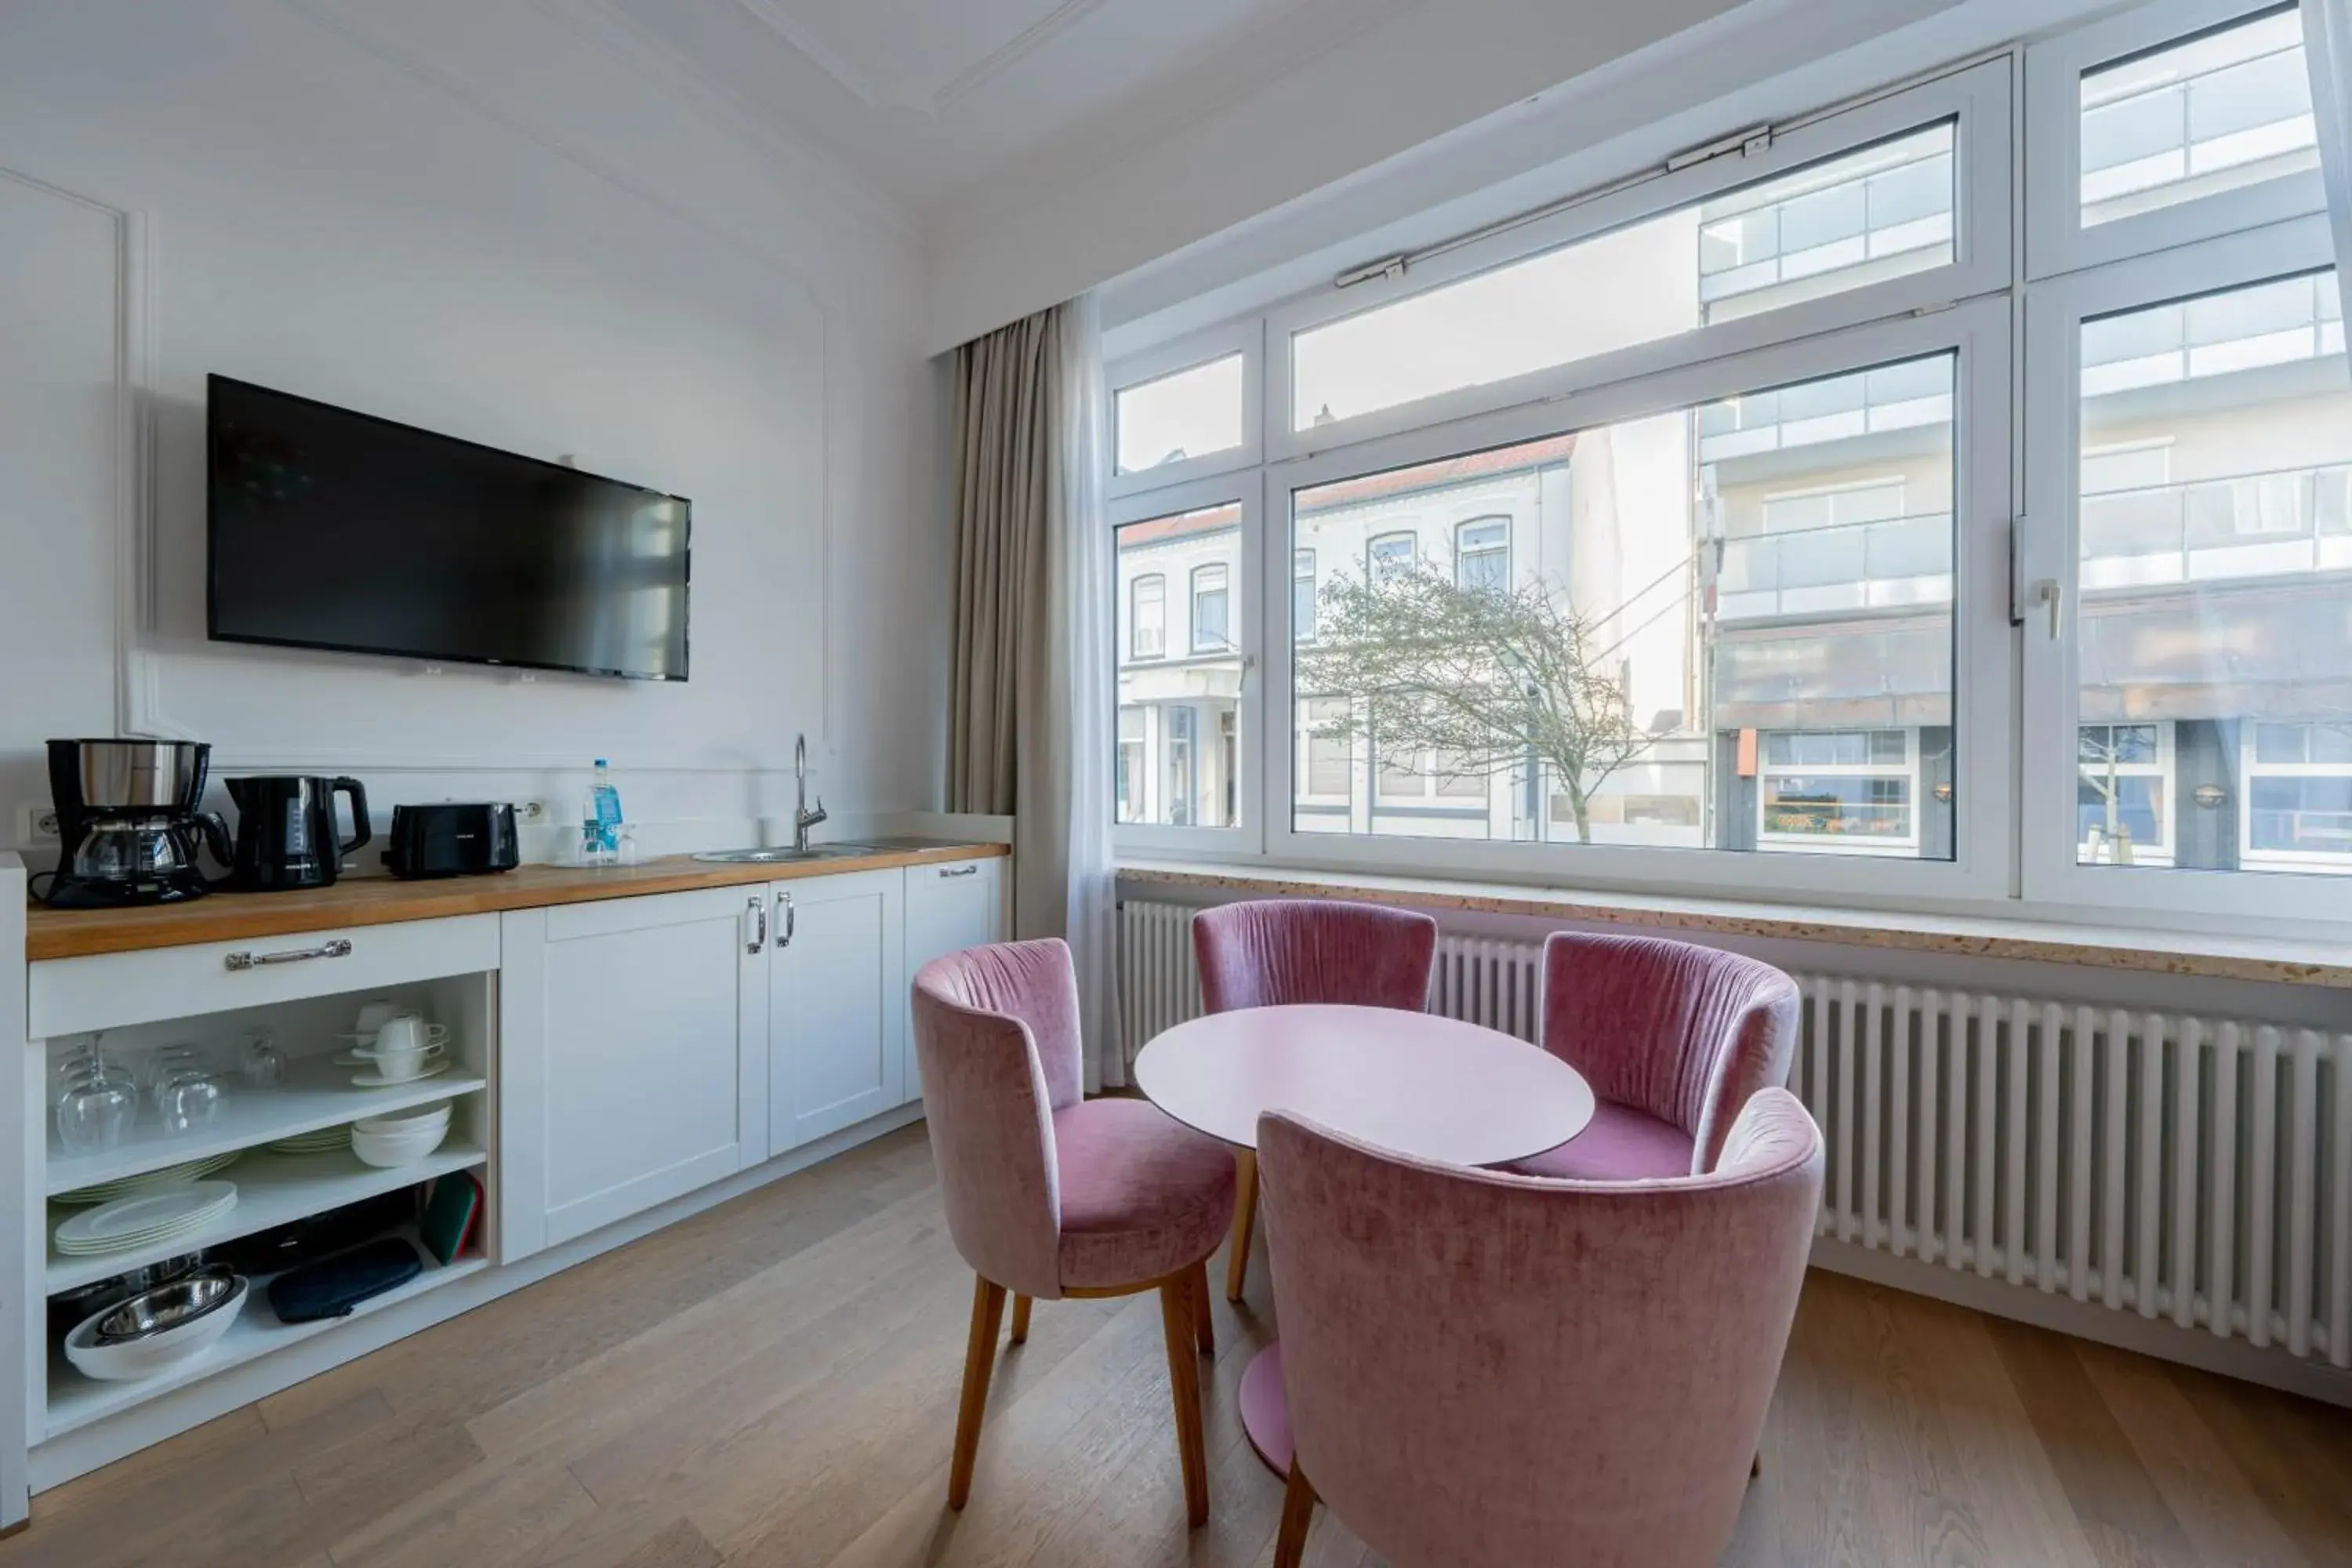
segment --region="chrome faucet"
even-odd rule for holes
[[[794,819],[793,848],[795,852],[805,852],[809,847],[808,829],[828,819],[820,795],[814,810],[808,808],[806,784],[807,769],[805,734],[796,736],[795,758],[796,805]]]

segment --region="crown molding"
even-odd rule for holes
[[[1066,0],[1001,47],[970,65],[935,91],[923,92],[897,80],[874,76],[845,57],[790,10],[785,0],[737,0],[742,8],[784,40],[793,48],[869,108],[897,107],[936,119],[941,111],[954,108],[1100,8],[1105,0]]]

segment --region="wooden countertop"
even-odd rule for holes
[[[59,910],[33,906],[26,914],[26,960],[32,962],[541,907],[889,868],[936,861],[1006,856],[1009,847],[993,843],[894,843],[874,854],[801,862],[728,865],[674,856],[629,867],[590,868],[534,865],[499,874],[409,881],[380,876],[346,880],[326,889],[271,893],[219,893],[185,903],[108,910]]]
[[[2213,935],[2169,931],[1798,906],[1218,864],[1122,861],[1117,874],[1124,885],[1237,892],[1255,897],[1355,898],[1401,906],[1725,935],[1745,936],[2352,990],[2352,950],[2340,943]]]

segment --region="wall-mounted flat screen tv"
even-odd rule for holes
[[[217,640],[681,681],[688,677],[690,502],[685,499],[381,419],[215,374],[208,394],[208,636]]]

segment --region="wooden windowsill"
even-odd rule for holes
[[[2352,990],[2352,950],[2340,943],[2233,937],[2182,931],[1850,910],[1221,864],[1130,860],[1121,861],[1117,873],[1122,886],[1150,886],[1275,897],[1354,897],[1407,907],[1740,936]]]

